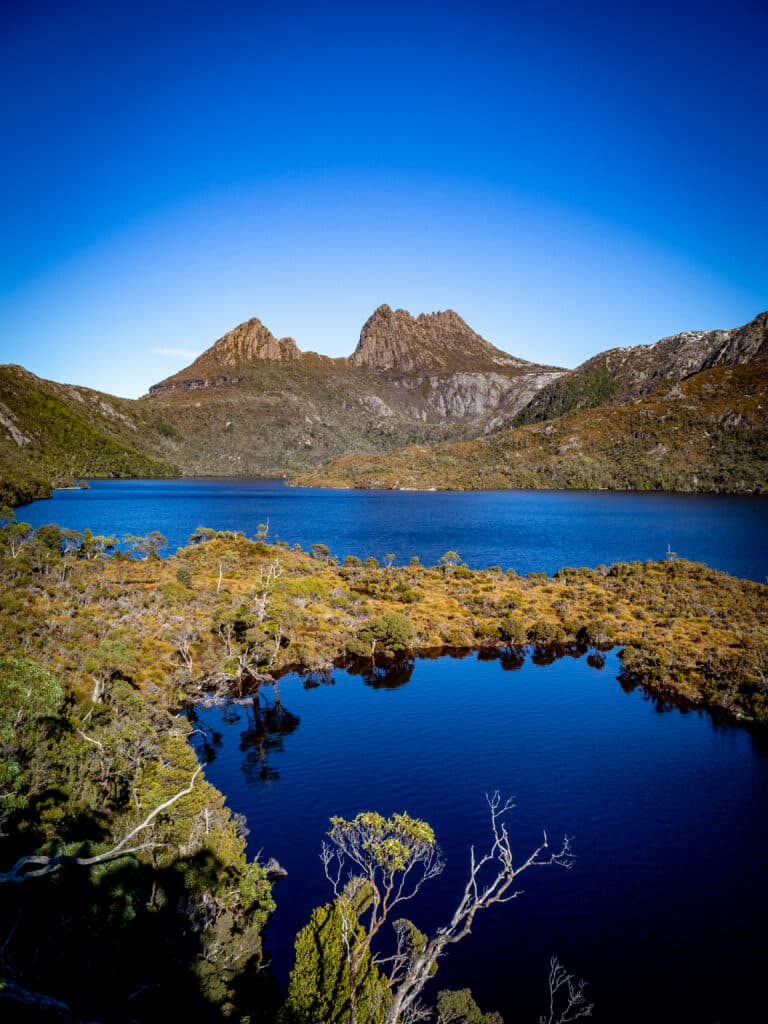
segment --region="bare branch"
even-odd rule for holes
[[[539,1024],[566,1024],[581,1018],[591,1016],[593,1008],[593,1003],[587,1003],[584,991],[586,984],[582,979],[577,981],[565,969],[555,956],[550,960],[549,987],[549,1009],[547,1014],[539,1017]]]
[[[147,828],[156,817],[183,797],[191,793],[197,777],[202,770],[202,766],[198,766],[186,787],[153,809],[140,824],[135,827],[115,846],[109,850],[91,857],[80,857],[64,854],[54,856],[32,855],[21,858],[8,872],[0,873],[0,883],[19,882],[49,874],[64,864],[72,864],[80,866],[90,866],[123,856],[165,845],[158,843],[146,843],[133,846],[128,845],[138,834]],[[34,865],[39,865],[36,869],[28,870]]]

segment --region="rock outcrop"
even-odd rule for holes
[[[754,320],[740,328],[726,332],[727,336],[705,361],[705,368],[724,365],[738,365],[747,363],[762,364],[768,363],[768,310],[757,316]]]
[[[294,339],[289,337],[278,339],[258,319],[254,317],[236,327],[220,338],[185,369],[150,388],[150,394],[159,394],[180,387],[192,388],[209,386],[213,383],[237,383],[241,379],[230,372],[235,368],[261,361],[286,363],[300,359],[302,355]]]
[[[425,370],[455,370],[476,371],[501,367],[522,367],[530,364],[501,351],[472,330],[458,314],[451,310],[413,316],[404,309],[392,310],[387,304],[379,306],[363,326],[357,347],[349,359],[350,365],[379,370],[394,370],[402,372]]]
[[[762,313],[749,324],[732,330],[688,331],[666,337],[653,344],[610,349],[595,356],[540,390],[512,422],[517,425],[556,418],[572,410],[625,402],[646,396],[664,385],[680,382],[705,369],[717,366],[768,362],[768,313]]]

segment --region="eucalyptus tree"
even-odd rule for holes
[[[377,1004],[376,1024],[409,1024],[430,1017],[419,998],[446,950],[469,936],[477,914],[493,906],[511,902],[522,895],[517,883],[523,873],[535,867],[555,865],[570,869],[574,859],[568,835],[553,849],[545,832],[541,843],[525,857],[515,859],[505,817],[514,805],[497,792],[488,797],[491,838],[484,853],[471,848],[467,878],[449,921],[430,936],[421,933],[412,922],[400,916],[402,906],[415,898],[424,885],[443,871],[444,861],[431,825],[405,813],[386,818],[375,812],[363,812],[350,820],[334,817],[320,856],[333,893],[339,916],[339,931],[346,967],[343,976],[347,1009],[340,1019],[353,1024],[369,1024],[370,1018],[360,1005],[362,977],[370,990],[371,978],[370,965],[380,972],[388,994],[384,1005]],[[288,1011],[292,1010],[292,995],[307,985],[298,956],[289,991]],[[384,939],[383,947],[395,950],[384,956],[378,948],[389,926],[395,941]]]

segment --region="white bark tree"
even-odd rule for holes
[[[469,874],[450,921],[429,937],[421,936],[408,921],[392,921],[394,910],[417,895],[423,884],[441,872],[444,864],[430,825],[406,814],[387,819],[368,811],[349,821],[337,817],[331,821],[330,843],[324,843],[320,857],[342,912],[351,917],[343,934],[350,973],[350,1024],[358,1024],[355,1001],[356,971],[387,921],[394,926],[397,942],[396,952],[388,958],[374,958],[378,968],[385,970],[392,999],[382,1024],[394,1024],[422,1019],[425,1012],[418,999],[445,950],[469,936],[476,914],[494,905],[512,902],[522,894],[516,883],[521,875],[533,867],[556,865],[569,869],[574,862],[570,837],[565,836],[558,848],[551,848],[545,831],[542,842],[522,860],[516,861],[504,818],[514,805],[497,792],[488,797],[492,842],[483,854],[470,849]],[[366,911],[352,919],[354,902],[348,898],[350,882],[365,887],[369,901]],[[358,920],[364,926],[361,936],[354,927]]]

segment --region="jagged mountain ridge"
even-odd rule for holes
[[[705,369],[723,365],[759,364],[768,362],[768,312],[763,312],[748,324],[731,330],[687,331],[663,338],[654,344],[609,349],[589,359],[568,373],[544,386],[524,409],[518,411],[506,423],[499,419],[494,425],[495,429],[554,419],[574,409],[595,408],[609,404],[619,404],[650,394],[664,385],[681,381]]]
[[[378,307],[363,326],[357,346],[351,356],[334,359],[311,352],[302,352],[292,337],[277,339],[259,319],[252,318],[226,333],[190,365],[150,388],[149,395],[156,396],[181,387],[190,388],[241,383],[245,378],[235,372],[265,361],[283,363],[309,360],[315,367],[322,365],[392,373],[445,372],[471,373],[546,369],[553,372],[560,368],[544,367],[510,355],[497,348],[473,331],[456,312],[449,310],[414,316],[404,309],[393,310],[385,304]]]
[[[354,451],[384,451],[402,444],[467,438],[483,432],[489,419],[501,408],[517,411],[525,406],[540,388],[566,371],[529,362],[503,352],[476,333],[451,310],[417,316],[382,304],[364,324],[357,347],[350,356],[336,359],[300,350],[292,339],[278,339],[255,317],[227,333],[187,367],[150,388],[149,399],[183,435],[196,434],[196,445],[177,452],[178,461],[190,472],[270,473],[300,470]],[[226,425],[227,436],[222,438],[220,425]]]
[[[462,370],[469,372],[496,370],[500,367],[521,367],[534,365],[527,361],[509,355],[491,344],[471,329],[459,315],[451,310],[413,316],[404,309],[393,310],[386,304],[378,307],[362,328],[358,345],[348,361],[352,365],[373,369],[409,372],[424,370]]]
[[[0,368],[0,496],[7,501],[28,500],[77,477],[105,475],[279,475],[304,471],[353,453],[383,453],[407,446],[470,440],[494,434],[521,419],[552,419],[569,410],[636,399],[662,385],[679,383],[705,367],[768,362],[768,313],[762,313],[750,323],[732,331],[684,332],[651,345],[608,350],[571,371],[534,364],[505,353],[474,332],[452,311],[415,316],[381,305],[364,325],[357,347],[350,357],[335,359],[300,350],[292,338],[278,339],[255,317],[227,333],[186,368],[152,388],[150,396],[134,401],[41,380],[19,367]],[[664,401],[675,403],[673,387]]]

